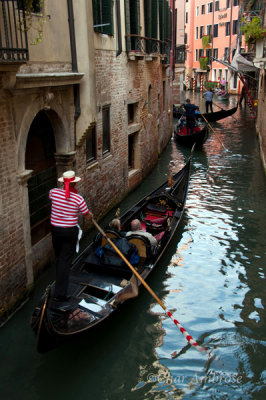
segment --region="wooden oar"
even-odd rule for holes
[[[204,116],[203,114],[200,114],[205,121],[209,127],[214,133],[217,137],[220,142],[224,148],[226,150],[224,151],[229,151],[224,145],[222,141],[221,140],[218,135],[216,135],[216,133],[212,127]]]
[[[150,287],[130,263],[127,259],[105,233],[103,230],[94,219],[92,216],[92,222],[103,236],[114,249],[116,252],[123,260],[132,271],[134,274],[140,281],[143,285],[154,298],[161,307],[165,310],[167,314],[173,321],[177,327],[178,327],[189,343],[199,351],[201,352],[205,352],[208,350],[205,348],[200,346],[188,333],[173,316],[172,314],[166,307],[163,303],[153,291]]]

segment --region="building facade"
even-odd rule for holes
[[[0,311],[2,320],[27,295],[40,271],[53,259],[49,219],[50,206],[48,198],[49,189],[57,184],[57,179],[66,169],[74,169],[82,179],[79,188],[95,217],[100,218],[138,184],[153,168],[172,134],[172,95],[170,67],[170,8],[167,1],[128,0],[124,2],[107,0],[43,0],[30,2],[31,8],[25,8],[25,2],[1,0],[0,17],[0,101],[1,105],[0,130],[0,175],[3,187],[0,200],[1,232],[2,244],[0,254]],[[87,229],[82,219],[80,225]]]
[[[240,13],[239,0],[186,0],[185,21],[185,31],[187,39],[187,50],[186,73],[188,86],[192,88],[192,79],[196,80],[196,87],[200,88],[201,79],[219,84],[224,77],[228,89],[230,93],[237,93],[238,89],[238,76],[230,71],[230,70],[225,64],[231,62],[236,51],[239,40],[243,52],[245,47],[244,38],[240,31]],[[224,61],[224,64],[216,60]]]

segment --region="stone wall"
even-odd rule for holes
[[[23,223],[23,218],[20,200],[20,188],[17,178],[16,141],[14,131],[14,122],[12,116],[12,99],[8,92],[4,91],[0,81],[0,108],[1,112],[0,119],[0,163],[1,167],[0,172],[1,185],[0,206],[0,215],[1,219],[0,230],[1,241],[0,256],[0,291],[1,295],[0,302],[0,311],[5,311],[4,306],[9,299],[15,296],[18,297],[25,288],[27,280],[26,277],[26,271],[24,261],[24,246]]]
[[[260,71],[259,85],[259,89],[257,117],[256,122],[256,126],[259,133],[261,156],[265,171],[266,173],[266,115],[265,111],[266,107],[266,73],[265,69],[262,68]]]

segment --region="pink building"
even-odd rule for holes
[[[223,78],[227,81],[228,90],[232,93],[237,93],[238,89],[238,79],[237,74],[232,73],[226,65],[214,60],[218,59],[230,63],[236,50],[240,27],[239,14],[239,0],[186,0],[185,19],[185,35],[187,46],[186,72],[187,80],[190,84],[192,78],[196,79],[196,87],[200,86],[201,76],[205,80],[220,82]],[[244,45],[244,35],[239,35]]]

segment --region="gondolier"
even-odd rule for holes
[[[212,113],[213,111],[212,103],[213,97],[213,92],[211,88],[209,88],[208,91],[207,91],[202,95],[205,97],[206,101],[206,114],[207,112],[208,114],[209,106]]]
[[[190,99],[186,99],[186,103],[183,106],[185,109],[186,122],[186,126],[187,134],[192,134],[193,132],[196,120],[195,119],[195,111],[200,109],[199,108],[199,107],[195,105],[190,102]]]
[[[57,180],[64,183],[64,189],[55,188],[50,190],[49,197],[52,203],[51,208],[52,241],[56,260],[56,279],[55,288],[53,296],[53,300],[59,304],[68,300],[68,287],[69,273],[73,257],[75,252],[78,239],[79,230],[78,225],[78,219],[79,211],[86,219],[91,220],[92,215],[89,210],[83,197],[77,193],[75,186],[81,179],[75,175],[75,171],[67,171]]]

